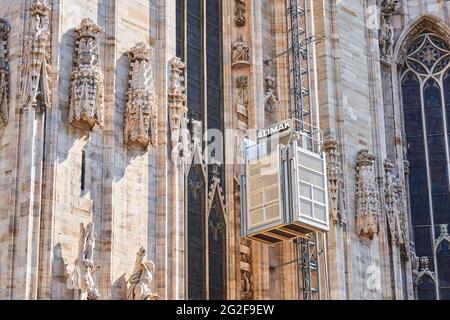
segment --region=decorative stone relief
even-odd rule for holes
[[[135,47],[131,49],[129,55],[131,60],[129,86],[127,94],[127,102],[125,112],[124,142],[129,145],[138,145],[146,149],[150,145],[156,146],[157,140],[157,101],[154,87],[151,61],[152,51],[148,44],[144,43],[138,43]]]
[[[169,115],[171,136],[172,154],[172,162],[176,163],[179,158],[185,156],[185,152],[187,152],[187,113],[188,109],[185,105],[186,98],[184,80],[185,82],[184,73],[185,65],[179,57],[174,57],[170,60],[171,72],[171,86],[169,92]]]
[[[235,23],[237,27],[241,27],[245,26],[246,22],[246,5],[245,0],[235,0]]]
[[[420,257],[419,262],[419,271],[414,280],[415,280],[415,286],[416,286],[420,285],[421,281],[421,280],[424,276],[428,276],[435,284],[436,282],[435,273],[429,269],[429,257]]]
[[[241,285],[241,300],[252,300],[254,296],[254,289],[252,269],[252,255],[251,242],[246,239],[242,239],[240,247],[240,253],[241,259],[240,263]]]
[[[191,119],[189,119],[187,132],[190,134],[190,138],[191,139],[187,138],[188,148],[186,148],[186,164],[190,167],[192,163],[191,159],[193,159],[194,154],[197,150],[196,156],[199,156],[193,160],[196,163],[204,163],[204,158],[202,152],[202,141],[203,135],[202,130],[202,121]],[[188,172],[189,170],[185,171]]]
[[[440,228],[440,233],[437,239],[435,239],[434,243],[436,252],[443,241],[447,241],[450,245],[450,236],[448,232],[448,224],[443,224],[439,226]]]
[[[80,228],[80,238],[78,256],[76,260],[74,269],[69,271],[67,283],[67,287],[72,290],[76,290],[76,299],[83,300],[99,300],[99,293],[95,287],[95,283],[93,279],[93,275],[95,271],[93,257],[95,245],[96,234],[94,231],[95,227],[93,223],[90,223],[85,226],[82,222]]]
[[[409,228],[408,223],[407,210],[405,200],[405,188],[401,183],[399,179],[397,179],[397,183],[394,186],[394,206],[396,210],[398,219],[398,239],[399,243],[405,245],[405,253],[409,252],[408,246],[409,248]]]
[[[404,160],[404,171],[406,176],[409,176],[410,174],[410,162],[408,160]]]
[[[8,54],[8,50],[7,43],[10,30],[8,23],[4,20],[0,18],[0,128],[6,127],[8,120],[8,116],[9,110],[8,106],[9,98],[9,71]]]
[[[76,34],[76,54],[72,76],[71,94],[69,116],[69,122],[75,126],[85,130],[92,130],[96,123],[101,129],[103,126],[103,98],[104,100],[103,76],[99,60],[99,50],[97,42],[97,36],[105,30],[89,19],[83,19],[80,26],[75,30]]]
[[[223,190],[220,185],[221,181],[219,177],[220,176],[219,172],[219,168],[220,166],[215,160],[211,165],[212,169],[211,170],[211,177],[212,175],[210,189],[208,194],[208,198],[209,208],[212,205],[216,192],[218,192],[221,200],[224,203]]]
[[[200,195],[204,187],[204,183],[202,179],[197,175],[190,175],[189,179],[188,180],[188,187],[191,192],[192,198],[193,201],[197,201],[200,199]]]
[[[382,59],[389,61],[391,61],[393,55],[394,37],[394,30],[392,22],[392,16],[399,2],[398,0],[378,0],[381,1],[380,6],[381,11],[380,24],[379,40],[380,48],[380,54]]]
[[[225,225],[223,222],[214,222],[213,220],[209,219],[209,228],[212,238],[215,242],[219,241],[219,234],[223,234]]]
[[[155,293],[153,293],[151,289],[153,280],[153,274],[155,271],[155,264],[151,261],[146,261],[145,259],[147,252],[142,246],[137,253],[133,272],[128,280],[130,285],[127,291],[127,300],[159,300],[161,299],[159,295]]]
[[[394,187],[397,182],[395,180],[396,178],[393,172],[394,165],[390,161],[386,159],[384,163],[385,177],[385,186],[384,190],[385,194],[385,206],[388,224],[393,242],[398,243],[400,236],[400,230],[398,212],[397,213],[395,194]]]
[[[245,132],[248,128],[248,106],[249,102],[248,91],[248,76],[241,76],[236,79],[237,94],[236,97],[236,103],[237,125],[238,129]]]
[[[326,152],[327,160],[328,193],[329,195],[330,207],[329,209],[330,213],[330,217],[335,223],[344,224],[346,223],[346,217],[344,213],[344,199],[343,176],[340,161],[340,157],[338,149],[338,144],[336,140],[332,137],[328,137],[324,143],[324,151]]]
[[[379,193],[377,187],[374,169],[375,156],[365,149],[359,152],[357,160],[356,171],[357,174],[356,179],[357,192],[356,190],[356,229],[359,236],[368,236],[371,240],[375,234],[378,234],[380,226],[380,206]]]
[[[399,56],[398,61],[401,65],[405,64],[408,56],[408,52],[413,42],[417,40],[417,37],[426,33],[430,33],[434,34],[443,39],[446,43],[450,43],[450,34],[438,25],[439,20],[430,16],[423,16],[420,22],[415,25],[410,31],[407,36],[402,43],[398,54]]]
[[[250,54],[249,47],[244,43],[242,34],[238,34],[236,43],[232,46],[232,67],[238,67],[249,66],[250,64]]]
[[[385,186],[384,190],[385,194],[385,206],[388,224],[393,241],[398,244],[402,244],[405,248],[406,255],[409,251],[408,247],[409,245],[408,227],[407,220],[407,211],[405,205],[404,188],[399,178],[393,174],[394,165],[390,161],[386,159],[384,163],[385,177]]]
[[[409,248],[410,248],[408,257],[407,257],[411,263],[412,276],[413,284],[417,284],[418,280],[420,266],[420,262],[415,249],[415,244],[412,242],[411,241]]]
[[[22,104],[23,108],[34,107],[46,108],[51,106],[50,89],[50,76],[51,68],[50,59],[51,55],[50,51],[50,8],[44,0],[34,0],[31,4],[29,11],[29,23],[25,38],[25,44],[23,60],[24,66],[22,79],[22,86],[21,90],[22,98]]]
[[[266,91],[264,99],[265,103],[265,110],[270,113],[276,112],[279,107],[280,103],[278,95],[278,90],[275,78],[269,75],[268,75],[265,80],[265,91]]]

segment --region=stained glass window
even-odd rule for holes
[[[439,291],[436,289],[434,280],[427,276],[420,279],[418,287],[418,298],[424,300],[437,298],[437,291],[442,299],[450,295],[450,279],[448,247],[438,253],[434,246],[435,238],[440,235],[435,230],[439,224],[450,224],[450,197],[448,165],[449,161],[448,146],[450,135],[450,72],[449,68],[450,56],[450,50],[448,44],[438,36],[431,34],[423,34],[413,41],[407,51],[406,64],[402,76],[402,87],[404,126],[408,149],[407,156],[411,166],[411,172],[409,182],[411,215],[417,256],[430,257],[430,270],[438,274]],[[437,268],[433,265],[437,261]]]
[[[200,121],[208,128],[223,129],[222,68],[222,0],[176,0],[176,14],[177,18],[176,29],[176,47],[177,55],[186,61],[186,88],[188,115],[190,119]],[[196,300],[208,298],[213,299],[222,299],[226,297],[226,270],[225,266],[226,252],[225,240],[226,230],[222,215],[217,208],[207,213],[206,202],[207,190],[211,183],[206,176],[212,177],[211,169],[199,164],[191,166],[187,181],[187,214],[186,218],[187,230],[187,299]],[[220,178],[222,174],[221,169],[215,169]],[[221,181],[220,187],[224,191],[225,185]],[[208,169],[208,174],[203,173]]]

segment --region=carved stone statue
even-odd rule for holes
[[[420,262],[418,256],[416,255],[415,244],[412,242],[410,242],[410,247],[409,245],[410,250],[409,255],[409,259],[411,263],[412,277],[413,283],[415,286],[418,282],[419,272],[420,266]]]
[[[151,49],[147,43],[138,43],[135,47],[130,50],[131,68],[130,72],[129,87],[127,94],[127,102],[125,110],[125,115],[124,140],[126,144],[133,145],[137,144],[146,149],[150,145],[156,145],[157,137],[157,106],[155,90],[154,88],[151,61]]]
[[[127,300],[160,300],[160,296],[157,294],[152,292],[151,288],[153,280],[153,273],[155,269],[154,263],[150,261],[145,261],[145,259],[147,252],[142,246],[137,253],[133,272],[128,281],[130,285],[127,291]]]
[[[9,73],[8,52],[8,48],[7,43],[10,30],[8,23],[4,20],[0,18],[0,128],[6,127],[8,120],[8,116],[9,110],[8,106],[9,98]]]
[[[265,110],[270,113],[272,113],[276,111],[279,107],[280,103],[278,96],[278,90],[275,78],[272,78],[274,77],[268,75],[265,80],[266,92],[264,99],[265,103]]]
[[[236,95],[236,109],[238,128],[242,131],[246,131],[248,128],[248,106],[249,102],[248,91],[248,76],[241,76],[236,79],[237,94]]]
[[[392,16],[400,0],[378,0],[381,1],[380,7],[381,11],[380,24],[379,40],[380,48],[380,52],[381,58],[389,61],[392,59],[394,42],[394,30],[392,22]]]
[[[415,278],[415,283],[413,283],[417,286],[419,286],[421,282],[423,277],[427,276],[432,282],[436,283],[436,280],[435,273],[429,269],[429,257],[425,256],[426,257],[420,257],[419,262],[419,272]]]
[[[250,54],[249,47],[244,43],[242,34],[237,35],[237,39],[236,43],[232,46],[232,67],[236,67],[249,66],[250,62]]]
[[[241,27],[245,26],[246,22],[246,5],[245,0],[235,0],[235,23],[237,27]]]
[[[378,234],[380,226],[380,203],[379,194],[376,182],[374,168],[375,156],[365,149],[359,152],[357,162],[356,170],[357,174],[356,181],[357,186],[356,197],[356,226],[358,235],[363,236],[368,236],[371,240],[375,234]]]
[[[254,295],[253,282],[252,267],[251,262],[252,264],[252,258],[251,243],[249,240],[243,239],[241,242],[240,250],[241,258],[240,266],[241,282],[241,300],[252,300]]]
[[[440,244],[444,241],[448,241],[450,245],[450,236],[448,232],[448,224],[442,224],[438,227],[440,228],[440,233],[437,239],[435,239],[434,244],[434,245],[436,249],[437,250]]]
[[[391,236],[394,243],[397,243],[400,237],[399,232],[398,212],[396,207],[396,203],[394,187],[395,183],[395,177],[393,173],[393,165],[387,158],[384,163],[385,175],[385,206],[387,218]]]
[[[186,98],[184,80],[185,82],[184,74],[184,70],[186,66],[179,57],[173,57],[170,61],[171,71],[171,84],[169,92],[169,114],[172,150],[171,158],[173,163],[176,164],[179,158],[186,156],[188,146],[187,135],[188,131],[187,126],[187,113],[188,109],[185,104]]]
[[[80,234],[81,232],[79,247],[79,253],[77,258],[75,261],[75,268],[69,272],[67,283],[67,287],[72,290],[76,290],[76,296],[80,300],[99,300],[100,297],[94,283],[93,276],[95,269],[93,259],[95,244],[96,233],[94,231],[94,224],[90,223],[85,227],[83,223],[80,226]]]
[[[346,223],[346,217],[344,211],[344,193],[342,172],[339,153],[338,148],[338,142],[332,137],[328,137],[324,143],[324,150],[327,156],[327,168],[328,186],[328,190],[330,206],[329,213],[330,211],[330,217],[335,223],[344,224]]]
[[[99,26],[89,19],[83,19],[80,26],[76,30],[76,57],[72,77],[71,93],[69,115],[69,122],[73,125],[82,129],[91,131],[97,123],[102,128],[103,96],[103,77],[102,72],[98,58],[99,54],[97,40],[98,35],[103,32],[103,28]]]
[[[22,106],[25,108],[37,106],[43,108],[51,107],[50,88],[50,73],[51,69],[50,60],[50,22],[49,18],[50,14],[50,8],[44,0],[34,0],[31,4],[29,12],[30,17],[25,39],[24,64],[21,93],[22,93]]]

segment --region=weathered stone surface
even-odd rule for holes
[[[240,238],[240,181],[243,137],[253,139],[254,130],[290,117],[290,93],[286,40],[285,1],[221,1],[223,37],[214,40],[205,28],[208,41],[216,40],[222,51],[222,57],[201,57],[205,49],[199,49],[201,80],[199,105],[215,104],[224,127],[236,130],[225,133],[225,159],[219,184],[209,179],[203,155],[196,154],[201,164],[200,181],[185,180],[184,166],[196,151],[192,146],[212,123],[192,120],[187,89],[190,85],[188,50],[177,50],[176,1],[113,1],[91,0],[64,1],[24,0],[1,0],[0,5],[0,98],[0,299],[63,299],[86,298],[96,289],[101,299],[140,299],[156,292],[164,299],[186,299],[186,261],[187,235],[185,190],[195,190],[212,243],[224,235],[226,255],[226,297],[232,299],[297,299],[297,265],[288,263],[296,259],[296,246],[291,243],[270,247]],[[439,281],[435,254],[424,255],[414,241],[409,208],[408,175],[416,170],[413,161],[409,161],[399,80],[407,49],[420,33],[434,33],[449,43],[449,5],[444,1],[343,1],[314,1],[318,75],[318,88],[310,93],[312,102],[318,96],[321,128],[325,136],[335,137],[324,145],[328,162],[330,230],[326,237],[319,235],[319,266],[327,266],[328,278],[321,267],[320,299],[415,299],[414,291],[426,277]],[[74,286],[80,295],[67,287],[67,277],[80,253],[80,223],[94,223],[98,237],[90,237],[92,251],[75,264],[88,281]],[[207,69],[218,64],[222,65],[220,99],[208,94],[207,79],[216,76]],[[448,240],[444,225],[430,226],[435,247]],[[216,203],[220,205],[225,222],[210,221],[206,210]],[[362,149],[373,152],[372,160],[357,159]],[[367,280],[378,274],[376,285],[369,286]],[[146,247],[146,254],[136,256],[136,249]],[[380,30],[372,27],[381,14]],[[391,159],[392,167],[384,167],[383,159]],[[143,265],[151,269],[151,260],[156,268],[145,274]],[[207,17],[194,15],[205,26]],[[6,43],[5,26],[4,20],[10,28]],[[101,264],[101,268],[92,268],[89,261]],[[143,290],[130,290],[130,283]],[[215,189],[208,200],[209,186]],[[390,240],[389,233],[394,234],[394,246]],[[198,119],[208,119],[206,111]],[[204,269],[202,279],[210,277]]]

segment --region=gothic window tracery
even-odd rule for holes
[[[176,25],[177,55],[186,62],[186,74],[185,79],[187,116],[191,124],[197,123],[198,129],[193,131],[203,135],[202,130],[207,129],[223,130],[223,72],[221,64],[216,61],[223,61],[222,36],[222,0],[176,0],[177,21]],[[192,166],[188,175],[187,190],[187,281],[187,298],[191,300],[202,299],[223,299],[226,295],[226,270],[225,266],[226,248],[226,230],[223,209],[219,210],[218,202],[214,193],[208,194],[208,188],[214,184],[211,178],[213,176],[220,180],[220,187],[225,188],[223,176],[224,169],[219,168],[216,173],[212,165],[206,165],[200,155]],[[206,39],[201,38],[205,31],[207,35]],[[208,201],[208,207],[204,206]]]
[[[450,265],[442,262],[447,260],[447,255],[438,252],[437,247],[433,244],[439,235],[439,224],[450,224],[450,214],[448,210],[450,203],[449,151],[450,145],[450,45],[439,36],[427,31],[415,37],[407,49],[405,62],[402,72],[401,84],[403,103],[403,114],[404,126],[407,142],[407,155],[411,168],[411,172],[409,181],[411,216],[418,257],[429,257],[430,271],[437,275],[436,281],[429,281],[423,278],[417,285],[419,299],[428,299],[436,297],[443,299],[449,296],[448,286],[444,280],[446,274],[450,274]]]

